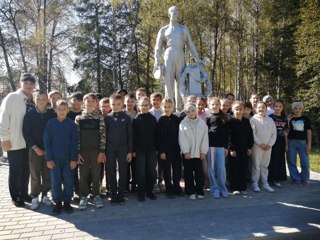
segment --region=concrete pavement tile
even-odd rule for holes
[[[52,225],[45,225],[43,226],[38,226],[34,228],[34,231],[45,231],[47,233],[48,230],[52,230],[55,229],[56,226],[54,225],[50,226]]]
[[[20,221],[30,220],[32,218],[27,216],[19,217],[14,216],[14,217],[11,218],[10,221],[16,221],[20,223]]]
[[[31,220],[33,219],[29,219],[27,220],[20,220],[19,219],[18,224],[29,224],[27,225],[39,223],[39,221],[40,220],[36,219]]]
[[[2,223],[6,223],[11,221],[11,218],[3,218],[1,219],[0,220],[0,224]],[[1,226],[2,225],[0,225],[0,226]]]
[[[51,240],[52,236],[53,235],[47,235],[45,232],[46,235],[34,237],[30,237],[29,240]]]
[[[25,228],[26,226],[27,225],[22,225],[17,224],[13,225],[9,225],[4,228],[5,230],[9,230],[18,229]]]
[[[29,223],[25,226],[28,227],[37,227],[50,225],[45,221],[41,221],[43,222],[36,221],[38,222]]]
[[[60,228],[64,229],[66,229],[70,228],[68,229],[74,228],[75,225],[71,223],[63,223],[55,225],[56,227],[54,228],[58,229]]]
[[[75,227],[71,228],[69,228],[65,229],[65,231],[66,233],[77,232],[81,233],[83,231],[80,231]]]
[[[43,236],[44,232],[45,231],[36,231],[38,232],[23,233],[22,232],[21,237],[26,238],[34,237],[39,236]]]
[[[75,234],[73,235],[75,239],[76,237],[78,240],[78,237],[85,237],[90,236],[88,233],[84,232],[80,231],[82,232],[78,231],[73,233]],[[120,236],[119,239],[121,239]]]
[[[81,236],[78,237],[66,238],[63,240],[74,240],[74,239],[78,240],[82,240],[85,239]]]
[[[83,237],[84,240],[98,240],[99,238],[91,236],[86,236],[88,237]]]
[[[1,235],[0,236],[6,235],[10,235],[11,234],[13,230],[3,230],[2,232],[1,230]]]
[[[12,222],[8,220],[7,222],[2,222],[0,223],[0,227],[4,226],[4,227],[12,225],[17,225],[18,223],[18,221],[12,221]]]
[[[61,234],[54,234],[52,237],[52,239],[60,239],[73,238],[74,234],[75,233],[65,233]]]
[[[26,233],[34,231],[34,228],[25,228],[21,229],[16,229],[12,231],[12,234],[17,234],[20,233],[18,234]]]
[[[38,220],[46,219],[50,219],[48,218],[52,217],[45,214],[38,214],[40,215],[31,216],[31,219],[40,219]]]
[[[62,234],[66,231],[63,229],[54,229],[50,230],[45,230],[46,235],[53,235],[58,234]]]
[[[24,214],[20,213],[19,215],[16,211],[12,211],[11,213],[4,214],[4,218],[15,218],[24,217]]]
[[[20,235],[21,234],[16,234],[6,235],[2,235],[2,234],[1,232],[0,239],[0,240],[4,240],[15,239],[19,239]]]

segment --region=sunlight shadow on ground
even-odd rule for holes
[[[292,227],[280,226],[272,226],[274,231],[274,232],[279,233],[294,233],[299,232],[301,231],[297,228]]]
[[[280,202],[277,203],[290,207],[300,208],[309,210],[318,211],[320,212],[320,209],[307,207],[305,206],[295,204]]]

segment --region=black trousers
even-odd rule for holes
[[[184,165],[184,169],[185,189],[185,193],[188,195],[196,194],[200,195],[204,195],[204,190],[203,192],[204,184],[204,175],[202,161],[200,158],[193,158],[186,160],[185,158],[183,161]]]
[[[132,159],[130,163],[128,163],[127,172],[127,187],[126,185],[128,192],[129,190],[129,186],[131,182],[131,184],[132,189],[135,189],[137,183],[136,176],[136,158],[134,157],[132,157]]]
[[[164,167],[165,167],[163,162],[160,158],[160,155],[158,154],[156,155],[157,159],[157,174],[158,184],[162,183],[162,182],[164,179]]]
[[[230,175],[229,177],[230,185],[231,190],[236,191],[245,191],[247,188],[246,183],[248,164],[248,159],[247,150],[245,149],[237,149],[236,152],[236,158],[233,157],[229,155],[228,157],[229,161],[229,165]]]
[[[79,194],[79,167],[78,164],[74,170],[74,180],[73,178],[74,186],[74,192],[78,194]]]
[[[28,188],[30,172],[29,171],[28,150],[25,148],[23,149],[8,151],[9,171],[9,190],[11,197],[14,201],[19,197],[23,199],[28,196]]]
[[[117,147],[108,147],[106,151],[107,163],[107,168],[108,176],[107,176],[109,181],[111,193],[112,198],[123,198],[124,196],[124,191],[126,186],[127,180],[127,162],[126,158],[128,153],[126,148],[121,147],[115,148]],[[118,164],[119,174],[119,181],[117,181],[117,166]]]
[[[285,150],[285,145],[286,145],[284,137],[277,137],[276,143],[273,145],[272,149],[270,162],[268,168],[269,169],[268,180],[269,182],[280,181],[286,181],[287,179],[286,169]]]
[[[153,188],[156,181],[156,162],[157,164],[155,149],[151,148],[147,148],[149,149],[137,149],[136,152],[136,173],[138,188],[138,194],[140,195],[144,195],[145,193],[149,194],[153,192]]]
[[[165,152],[166,156],[166,160],[159,160],[161,161],[163,166],[165,184],[166,188],[166,193],[169,194],[178,194],[182,192],[182,190],[180,186],[180,182],[182,169],[181,162],[181,157],[179,148],[167,148]]]

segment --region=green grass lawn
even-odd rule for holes
[[[320,173],[320,149],[312,149],[312,150],[309,156],[310,158],[310,170],[314,172]],[[300,161],[298,153],[297,156],[297,166],[300,167]]]
[[[310,155],[310,170],[316,172],[320,173],[320,149],[313,149]]]

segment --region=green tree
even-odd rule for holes
[[[262,54],[261,62],[262,66],[261,72],[263,80],[260,92],[267,93],[290,102],[294,96],[293,87],[297,80],[295,69],[296,59],[296,52],[294,47],[295,41],[294,34],[299,23],[299,0],[295,0],[281,1],[274,0],[270,1],[263,1],[262,8],[262,30],[264,34]]]
[[[299,78],[298,93],[298,97],[302,99],[305,105],[305,111],[309,114],[314,125],[313,132],[315,136],[317,146],[320,147],[320,114],[319,116],[320,108],[319,102],[320,96],[320,21],[320,2],[317,0],[307,0],[303,1],[300,13],[301,22],[298,28],[295,36],[296,38],[296,48],[298,56],[298,63],[296,66],[297,74]]]

